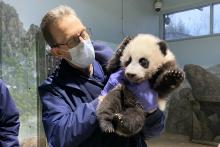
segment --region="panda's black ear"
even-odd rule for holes
[[[120,57],[121,57],[123,52],[125,48],[128,44],[133,38],[129,36],[128,36],[126,37],[125,37],[118,47],[118,48],[113,56],[108,62],[107,66],[106,67],[107,73],[110,74],[116,71],[120,68],[121,64],[120,61]]]
[[[118,47],[118,48],[116,52],[117,55],[120,56],[122,55],[123,51],[128,44],[132,39],[132,37],[130,36],[126,36],[128,37],[125,37]]]
[[[165,56],[167,53],[167,49],[168,47],[166,42],[164,41],[160,41],[159,43],[158,41],[159,48],[160,46],[161,53]]]

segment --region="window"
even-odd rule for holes
[[[214,29],[213,32],[216,33],[220,33],[220,4],[215,4],[213,9],[214,13],[213,12],[214,16],[213,21],[214,19],[213,26],[214,24],[213,29]]]
[[[185,11],[169,14],[164,15],[164,36],[165,40],[171,40],[185,38],[193,37],[198,36],[206,35],[210,34],[210,6],[204,6],[206,7],[201,7]]]

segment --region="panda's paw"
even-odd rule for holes
[[[161,83],[162,81],[162,85],[170,87],[172,89],[176,88],[177,87],[181,84],[185,77],[185,76],[184,72],[180,69],[176,69],[178,68],[175,69],[166,71],[164,74]]]
[[[114,115],[114,119],[115,133],[121,136],[128,137],[133,135],[137,133],[141,130],[142,127],[139,122],[134,122],[135,118],[133,118],[129,115],[127,115],[118,113]]]
[[[118,128],[122,129],[122,128],[126,130],[129,129],[129,124],[128,119],[125,119],[127,118],[123,115],[119,113],[116,113],[114,116],[113,120],[115,124],[117,130]]]
[[[166,71],[160,75],[158,79],[157,79],[155,84],[154,87],[154,88],[158,89],[162,89],[163,90],[168,88],[169,89],[174,89],[178,87],[182,82],[184,80],[185,76],[184,72],[181,69],[177,68],[173,68],[175,69],[171,69]]]
[[[110,133],[114,133],[115,131],[113,124],[111,122],[105,121],[106,122],[102,122],[101,121],[100,126],[103,132]]]
[[[118,113],[117,112],[114,116],[113,120],[115,124],[116,128],[116,130],[119,128],[125,131],[129,131],[131,128],[131,119],[132,119],[134,118],[130,118],[130,117],[126,115],[126,116],[122,114]]]
[[[114,120],[121,125],[124,123],[123,119],[122,118],[122,114],[118,113],[117,112],[114,116]]]

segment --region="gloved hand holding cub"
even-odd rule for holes
[[[150,81],[146,80],[140,83],[134,83],[130,82],[125,78],[124,71],[125,70],[121,69],[116,72],[110,75],[109,79],[106,84],[104,88],[101,92],[101,96],[106,96],[108,92],[114,88],[119,84],[125,84],[126,86],[131,92],[137,100],[137,104],[138,102],[143,108],[146,112],[156,108],[157,106],[157,96],[158,98],[157,92],[150,88],[149,82]]]

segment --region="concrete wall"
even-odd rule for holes
[[[220,40],[220,36],[215,36],[211,37],[208,37],[195,39],[185,40],[180,41],[168,42],[170,47],[176,56],[177,59],[179,64],[183,67],[186,64],[195,64],[200,65],[204,67],[208,67],[216,64],[220,64],[220,44],[219,46]]]
[[[158,13],[155,12],[153,8],[153,0],[124,0],[124,10],[123,14],[124,20],[124,35],[135,35],[138,33],[150,33],[158,36],[159,34],[159,17]]]

